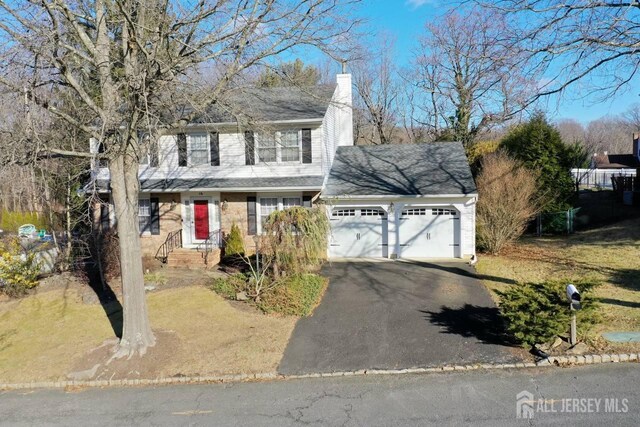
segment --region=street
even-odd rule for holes
[[[548,368],[462,372],[420,375],[362,376],[232,384],[190,385],[146,388],[121,388],[72,390],[43,390],[3,392],[0,396],[0,424],[5,425],[223,425],[282,426],[298,424],[364,426],[468,424],[493,426],[500,425],[578,425],[637,425],[640,414],[639,365],[628,363],[566,368]],[[517,419],[516,401],[518,393],[525,415],[532,415],[531,419]]]

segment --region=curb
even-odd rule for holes
[[[397,369],[388,370],[382,369],[364,369],[353,371],[346,371],[292,375],[283,375],[275,372],[248,374],[209,376],[191,376],[148,379],[92,380],[73,380],[18,383],[0,383],[0,390],[88,388],[143,386],[190,384],[234,383],[243,382],[279,380],[291,380],[317,378],[378,375],[423,374],[480,370],[515,369],[595,364],[640,362],[640,353],[617,354],[554,356],[535,362],[506,363],[500,364],[491,363],[464,365],[446,365],[438,367]]]

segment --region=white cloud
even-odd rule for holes
[[[436,1],[434,0],[406,0],[405,4],[409,6],[413,9],[416,9],[427,4],[432,4]]]

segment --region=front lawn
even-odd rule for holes
[[[148,294],[150,320],[159,342],[142,359],[135,357],[130,360],[118,360],[105,364],[116,341],[112,327],[103,307],[98,304],[85,304],[81,297],[83,289],[60,287],[50,290],[42,289],[36,294],[23,299],[0,303],[0,382],[67,379],[67,373],[90,370],[99,365],[91,377],[96,379],[125,378],[153,378],[167,376],[250,373],[275,371],[298,318],[266,315],[256,309],[229,302],[202,286],[171,287],[171,278],[167,287]],[[110,307],[111,321],[117,325],[119,312]]]
[[[540,282],[548,280],[576,281],[581,279],[603,283],[595,292],[601,303],[601,322],[590,332],[590,339],[595,346],[602,350],[621,351],[628,350],[639,350],[640,344],[610,344],[600,337],[601,332],[612,331],[640,331],[640,220],[633,219],[596,229],[581,232],[568,236],[525,238],[499,256],[480,255],[477,270],[480,277],[496,299],[495,290],[503,290],[517,282]]]

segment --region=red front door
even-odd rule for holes
[[[195,238],[197,240],[206,240],[209,236],[209,223],[208,200],[194,200],[194,206]]]

